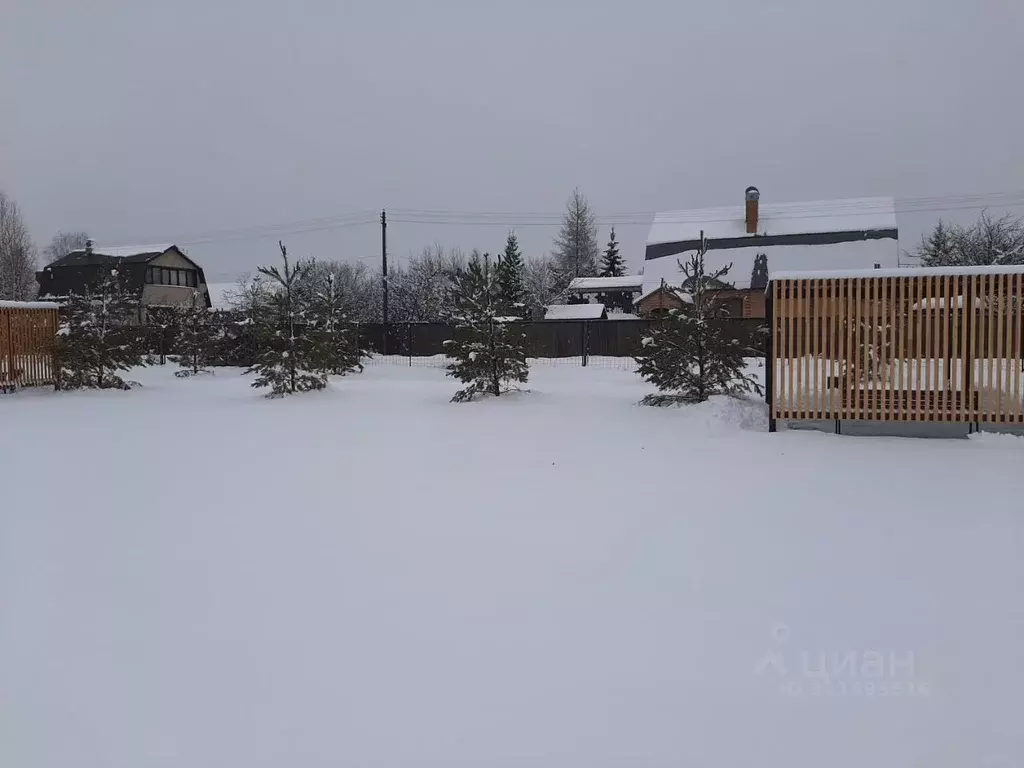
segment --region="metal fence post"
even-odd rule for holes
[[[774,289],[773,285],[770,281],[767,288],[766,307],[766,315],[768,319],[768,333],[766,363],[765,397],[769,410],[769,432],[773,433],[777,431],[777,426],[774,411],[774,402],[775,356],[774,342],[775,332],[774,303],[773,299]]]
[[[590,325],[589,321],[582,321],[582,336],[581,340],[582,346],[582,366],[586,368],[588,364],[589,346],[589,337]]]
[[[409,358],[409,366],[412,367],[413,363],[412,334],[412,322],[407,322],[407,332],[406,337],[407,351]]]
[[[8,389],[8,382],[14,382],[14,353],[13,334],[11,322],[11,316],[14,310],[9,309],[5,310],[0,310],[0,317],[6,320],[7,329],[6,340],[6,353],[1,355],[6,358],[6,368],[0,371],[4,375],[0,377],[0,391],[6,393]],[[4,350],[0,350],[0,353],[4,353]]]

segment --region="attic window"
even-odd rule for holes
[[[148,267],[146,274],[146,283],[153,285],[175,286],[186,287],[197,287],[198,283],[197,279],[198,275],[196,270],[166,268],[162,267]]]

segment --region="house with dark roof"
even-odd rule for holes
[[[171,244],[111,247],[94,246],[91,240],[84,249],[73,251],[49,264],[37,273],[40,298],[58,299],[73,294],[84,294],[98,281],[105,271],[116,269],[126,289],[140,295],[143,312],[148,308],[181,306],[192,301],[194,291],[199,291],[207,307],[212,306],[203,269],[176,246]]]
[[[759,189],[749,186],[744,192],[744,204],[739,206],[661,212],[656,215],[648,235],[645,254],[644,279],[655,284],[663,278],[669,285],[680,286],[684,278],[679,268],[699,248],[702,238],[706,244],[705,269],[709,274],[730,265],[724,280],[734,288],[728,294],[721,292],[719,298],[733,303],[742,316],[763,318],[765,309],[764,294],[768,271],[890,268],[898,266],[899,251],[895,204],[892,198],[861,198],[792,203],[762,203]]]

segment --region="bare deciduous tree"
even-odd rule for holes
[[[89,235],[83,231],[59,231],[51,240],[50,244],[45,247],[42,253],[45,264],[49,264],[65,256],[72,251],[83,249],[86,245]]]
[[[930,235],[924,238],[915,255],[919,258],[924,266],[967,266],[1024,264],[1024,218],[1008,215],[995,219],[984,211],[976,224],[967,226],[939,221]]]
[[[534,318],[544,318],[544,308],[549,304],[556,303],[562,293],[559,287],[559,282],[554,263],[550,257],[529,258],[525,261],[523,277],[524,281],[528,314]]]
[[[16,203],[0,190],[0,300],[13,300],[20,301],[31,300],[36,294],[35,272],[36,266],[36,256],[35,249]]]

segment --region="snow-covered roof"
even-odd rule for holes
[[[113,246],[93,246],[93,253],[105,255],[117,258],[126,258],[137,255],[146,254],[162,253],[176,246],[173,244],[153,244],[151,245]]]
[[[632,291],[641,291],[644,279],[643,275],[627,275],[616,277],[582,277],[573,279],[569,286],[569,291],[609,291],[613,290]]]
[[[897,228],[894,199],[886,197],[875,197],[788,203],[759,203],[757,232],[752,235],[746,232],[745,205],[688,210],[667,211],[656,214],[647,239],[648,244],[698,240],[702,231],[707,239],[839,232],[858,231],[893,230]]]
[[[638,315],[631,313],[616,311],[610,311],[607,315],[607,320],[637,320],[641,319]]]
[[[707,273],[731,265],[729,272],[721,279],[741,290],[750,287],[755,256],[765,253],[769,272],[776,273],[783,271],[809,271],[823,269],[871,270],[875,263],[885,268],[898,266],[899,248],[897,241],[883,239],[818,245],[782,245],[714,250],[709,250],[704,258]],[[686,264],[692,254],[685,253],[646,261],[644,265],[644,276],[656,285],[662,277],[670,284],[680,285],[684,279],[679,267],[679,262]]]
[[[1002,265],[1000,266],[940,267],[905,267],[881,269],[815,270],[797,270],[773,271],[770,275],[770,280],[795,279],[863,278],[874,277],[920,277],[966,275],[1019,274],[1024,274],[1024,265]]]
[[[580,320],[601,319],[605,313],[605,305],[598,303],[586,303],[584,304],[552,305],[546,306],[545,320]]]
[[[20,301],[0,300],[0,308],[15,309],[59,309],[59,304],[54,302],[44,301]]]

